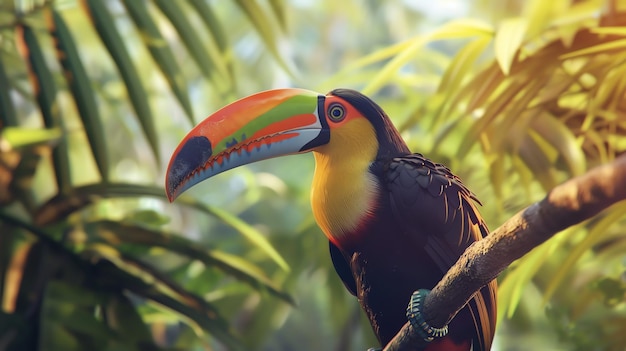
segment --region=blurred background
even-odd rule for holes
[[[172,151],[191,127],[223,105],[254,92],[279,87],[299,87],[323,92],[339,87],[355,88],[374,98],[389,114],[412,149],[449,166],[481,200],[483,217],[492,229],[563,181],[615,158],[626,150],[626,3],[618,0],[473,0],[410,1],[246,0],[231,1],[171,0],[0,0],[0,350],[365,350],[378,345],[356,300],[346,291],[330,263],[327,241],[314,222],[308,201],[314,161],[310,154],[265,161],[224,173],[198,186],[170,205],[163,192],[164,173]],[[564,231],[510,266],[499,278],[499,319],[494,350],[625,350],[626,339],[626,204],[620,203],[588,221]]]

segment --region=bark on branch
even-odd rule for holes
[[[562,230],[592,217],[613,204],[626,199],[626,155],[622,155],[613,162],[593,169],[581,176],[572,179],[556,187],[541,201],[530,206],[519,212],[486,237],[470,246],[425,299],[423,307],[423,314],[427,323],[434,327],[442,327],[450,322],[457,313],[479,289],[493,279],[514,261]],[[385,347],[383,351],[408,351],[427,345],[407,322],[391,342]]]

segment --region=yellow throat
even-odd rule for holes
[[[316,163],[311,195],[312,210],[318,225],[332,242],[339,246],[342,239],[348,234],[355,231],[365,218],[375,210],[375,203],[379,188],[378,180],[367,170],[376,156],[378,149],[378,144],[375,131],[370,122],[364,118],[357,118],[346,122],[343,126],[332,129],[329,143],[316,149],[314,153]]]

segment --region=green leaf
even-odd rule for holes
[[[213,266],[258,289],[266,290],[273,295],[293,305],[293,299],[285,292],[276,287],[266,275],[256,266],[245,259],[216,250],[207,250],[196,243],[180,235],[172,234],[135,225],[110,221],[98,221],[86,225],[86,232],[95,233],[103,240],[111,244],[124,243],[157,247],[197,260],[208,266]]]
[[[0,130],[0,150],[5,151],[30,147],[43,144],[57,144],[62,137],[62,133],[60,128],[53,128],[49,129],[35,128],[7,127]]]
[[[606,306],[611,307],[616,306],[624,301],[624,296],[626,296],[626,284],[621,280],[614,279],[610,278],[603,278],[595,283],[593,287],[602,293],[604,297],[604,302]]]
[[[492,157],[488,157],[489,169],[489,175],[492,187],[496,196],[496,199],[501,200],[504,198],[504,193],[503,191],[505,179],[507,178],[507,171],[505,168],[505,163],[501,158],[494,155]]]
[[[59,286],[62,291],[58,301],[71,305],[71,308],[56,308],[52,311],[59,319],[68,315],[71,319],[66,324],[73,331],[81,331],[84,324],[95,328],[88,316],[94,317],[93,309],[86,315],[81,313],[87,310],[75,311],[74,307],[104,303],[102,294],[96,293],[82,293],[76,292],[84,286],[94,286],[97,291],[111,291],[115,292],[128,291],[158,304],[163,307],[176,312],[193,324],[205,329],[233,350],[242,350],[241,344],[229,329],[227,321],[219,314],[213,306],[199,297],[185,290],[154,269],[134,259],[124,256],[112,246],[101,244],[93,244],[81,252],[80,256],[70,251],[52,238],[49,233],[0,210],[0,221],[26,229],[39,239],[27,253],[33,258],[25,269],[24,277],[29,278],[23,280],[20,289],[23,293],[18,302],[17,311],[29,311],[38,297],[38,291],[50,277],[59,275],[59,267],[66,271],[60,276],[71,278],[72,283],[82,287],[66,285]],[[108,330],[98,328],[96,335],[108,337]],[[52,294],[60,291],[53,286]],[[57,333],[52,333],[50,337],[56,337]],[[86,349],[94,349],[93,346]]]
[[[120,33],[115,25],[114,19],[104,1],[96,0],[82,0],[92,22],[101,39],[114,61],[125,84],[130,100],[135,111],[145,136],[155,156],[155,159],[158,165],[160,161],[159,143],[152,112],[150,108],[147,95],[138,73],[125,46]]]
[[[484,49],[490,43],[490,38],[486,36],[480,36],[471,41],[458,52],[450,62],[442,78],[439,86],[437,90],[438,93],[446,93],[450,96],[452,96],[452,92],[462,86],[463,79],[469,75],[477,58],[482,54]]]
[[[24,314],[8,313],[3,310],[0,310],[0,336],[3,340],[5,350],[35,350],[37,347],[36,338],[37,332],[33,326],[34,323],[29,323],[28,319]]]
[[[493,150],[504,150],[504,146],[513,146],[513,150],[519,150],[518,145],[510,145],[510,137],[514,134],[510,133],[504,133],[496,126],[509,126],[514,124],[519,118],[529,107],[530,102],[535,99],[539,91],[544,87],[550,77],[541,76],[534,79],[523,79],[509,80],[499,83],[505,87],[498,87],[499,92],[485,105],[486,110],[482,116],[472,124],[469,130],[465,135],[459,147],[457,156],[462,159],[468,154],[472,146],[477,143],[483,133],[487,133],[486,137],[492,144]],[[519,139],[525,135],[520,130],[516,130],[514,135]],[[523,157],[532,157],[532,155],[527,155]]]
[[[183,289],[160,273],[140,262],[129,257],[125,257],[111,246],[100,244],[92,244],[81,253],[86,260],[93,263],[97,268],[97,273],[101,278],[99,283],[108,285],[114,283],[139,296],[152,301],[168,309],[175,311],[190,321],[208,331],[226,345],[234,350],[243,350],[242,346],[229,327],[228,323],[218,312],[215,307],[198,296]]]
[[[544,303],[549,300],[569,275],[574,271],[574,267],[585,252],[587,252],[608,233],[608,229],[617,222],[622,219],[626,210],[626,204],[620,203],[608,209],[598,220],[593,220],[593,222],[589,227],[587,235],[569,250],[566,259],[560,263],[559,268],[556,273],[552,276],[544,290],[543,299]]]
[[[82,348],[97,349],[109,343],[115,336],[107,326],[96,318],[93,310],[104,301],[102,295],[81,287],[59,281],[51,280],[46,284],[42,307],[42,333],[40,344],[48,345],[52,351],[61,349],[69,340],[64,337],[59,339],[57,333],[59,327],[76,336],[83,336],[73,341],[79,343]]]
[[[210,40],[214,43],[209,43],[211,49],[214,44],[221,54],[229,74],[229,78],[232,82],[233,90],[236,90],[236,82],[235,77],[232,47],[229,46],[228,39],[220,20],[206,0],[189,0],[190,4],[200,17],[207,29],[211,37]]]
[[[496,33],[494,47],[496,59],[505,75],[509,75],[511,66],[523,42],[525,35],[527,26],[527,22],[525,18],[518,17],[516,18],[509,18],[502,21]]]
[[[33,181],[37,171],[40,167],[43,155],[45,155],[47,150],[41,150],[41,146],[36,148],[27,148],[20,151],[21,158],[13,172],[13,178],[10,184],[10,190],[13,190],[17,198],[28,212],[32,215],[36,210],[40,204],[40,202],[35,195],[35,191],[33,188]]]
[[[0,89],[0,128],[8,127],[13,126],[17,126],[18,124],[17,118],[13,102],[10,96],[10,87],[11,87],[7,73],[5,69],[4,63],[0,59],[0,86],[5,88]]]
[[[264,9],[256,0],[236,0],[236,2],[239,7],[246,15],[252,24],[256,29],[261,38],[271,53],[283,69],[288,73],[292,75],[294,69],[291,63],[283,56],[285,56],[279,49],[279,40],[281,37],[280,32],[276,30],[273,18],[272,20]]]
[[[192,125],[195,124],[193,117],[193,111],[186,86],[185,78],[182,73],[171,49],[150,15],[146,6],[146,2],[133,0],[124,0],[123,3],[138,29],[142,38],[154,60],[162,72],[171,89],[186,113]]]
[[[467,44],[457,53],[449,64],[443,76],[437,89],[437,93],[441,94],[444,101],[444,106],[440,109],[436,115],[435,123],[432,128],[437,128],[436,122],[443,122],[456,109],[459,104],[454,98],[458,91],[463,85],[464,80],[471,76],[474,68],[475,62],[484,51],[485,47],[490,43],[491,38],[487,36],[480,36]]]
[[[60,324],[51,323],[45,326],[38,336],[43,341],[37,349],[43,351],[54,351],[58,350],[71,351],[81,351],[92,345],[84,345],[79,336],[72,333],[65,328]]]
[[[15,302],[14,311],[21,314],[25,314],[33,304],[36,304],[41,294],[40,288],[46,283],[47,275],[51,272],[45,263],[50,262],[50,253],[46,246],[40,242],[35,242],[26,245],[22,248],[24,257],[24,263],[22,264],[21,279],[19,282],[19,286],[17,298]]]
[[[123,221],[125,222],[141,224],[142,226],[150,228],[158,228],[170,222],[170,218],[163,213],[154,210],[148,209],[139,209],[141,210],[132,211],[125,214]]]
[[[29,75],[37,103],[38,103],[44,121],[44,125],[48,128],[57,128],[65,132],[64,122],[61,117],[59,105],[56,100],[57,90],[52,73],[46,64],[43,52],[32,28],[24,25],[18,25],[16,33],[19,47],[22,55],[29,62]],[[72,184],[70,174],[69,152],[66,139],[62,138],[53,150],[53,161],[58,191],[62,193],[68,192]]]
[[[183,198],[178,202],[206,211],[222,221],[232,227],[249,240],[253,244],[259,248],[264,252],[285,271],[289,271],[289,265],[283,258],[274,248],[264,235],[254,228],[237,217],[219,208],[204,206],[198,207],[199,203],[194,200],[188,201],[192,198]]]
[[[100,115],[96,104],[95,91],[91,88],[91,84],[79,55],[75,42],[64,20],[58,11],[52,10],[53,21],[51,22],[50,31],[55,40],[56,45],[57,57],[62,67],[86,133],[94,159],[97,165],[103,181],[108,181],[109,177],[109,167],[108,154],[104,129]]]
[[[72,345],[77,350],[149,350],[153,351],[158,349],[152,340],[152,336],[133,305],[124,294],[121,288],[102,287],[92,288],[76,285],[72,282],[65,282],[53,280],[47,284],[42,309],[42,335],[43,343],[52,350],[65,350],[64,346]],[[100,309],[102,318],[95,312]]]
[[[586,160],[583,152],[571,130],[561,121],[550,114],[545,113],[532,121],[531,126],[538,134],[555,148],[558,152],[559,156],[563,158],[568,166],[572,176],[577,176],[583,174],[586,169]]]
[[[521,159],[529,168],[534,174],[536,179],[542,186],[544,190],[548,191],[555,187],[558,183],[553,163],[551,161],[541,148],[537,141],[529,135],[524,137],[518,152]]]
[[[181,8],[182,2],[178,2],[167,0],[154,0],[154,2],[173,25],[182,41],[199,68],[205,77],[211,78],[218,84],[217,87],[226,86],[228,91],[232,84],[224,58],[214,42],[210,40],[206,41],[201,40],[196,29],[194,29]],[[201,45],[204,43],[208,45]]]
[[[95,184],[77,187],[72,194],[55,196],[42,206],[35,218],[36,223],[50,223],[66,216],[90,204],[99,197],[111,198],[120,197],[137,197],[146,196],[155,197],[167,201],[164,190],[158,187],[119,183]],[[192,207],[215,217],[236,230],[264,252],[284,270],[288,272],[289,268],[287,263],[271,244],[263,234],[256,229],[235,216],[211,206],[206,205],[190,197],[182,196],[177,201],[181,204]]]
[[[147,326],[139,314],[135,305],[122,293],[112,294],[112,295],[106,302],[104,314],[107,325],[114,330],[126,340],[133,340],[138,345],[142,345],[143,349],[148,344],[152,344],[152,336]],[[153,349],[157,349],[155,345],[151,345]]]
[[[216,44],[220,51],[225,55],[228,45],[227,36],[223,28],[220,23],[220,19],[218,17],[209,5],[208,1],[202,0],[189,0],[189,2],[198,14],[203,21]]]
[[[5,301],[4,296],[13,287],[12,283],[16,280],[8,281],[7,277],[15,248],[14,245],[17,241],[17,231],[1,223],[0,222],[0,227],[3,231],[3,235],[0,235],[0,301]],[[7,326],[2,324],[2,318],[6,316],[2,314],[2,310],[0,308],[0,330],[8,329]]]
[[[284,1],[285,0],[269,0],[269,4],[276,19],[281,29],[285,32],[287,32],[287,18],[285,9],[286,5]]]
[[[546,261],[559,249],[571,234],[577,230],[581,226],[575,226],[566,229],[561,233],[534,249],[511,266],[506,275],[499,284],[498,288],[499,304],[501,308],[498,309],[498,319],[500,320],[505,316],[508,318],[512,318],[522,298],[525,290],[532,279],[541,269]]]

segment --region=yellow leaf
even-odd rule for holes
[[[433,32],[431,37],[434,39],[452,39],[465,38],[480,35],[493,35],[494,29],[490,24],[479,20],[471,19],[461,19],[453,21],[447,23]]]
[[[322,84],[319,86],[327,89],[330,87],[334,87],[341,84],[345,84],[347,77],[354,77],[354,74],[358,74],[358,71],[368,66],[388,59],[397,55],[406,49],[411,45],[412,40],[407,40],[394,44],[375,51],[356,60],[349,63],[340,71]],[[325,89],[317,89],[321,91]],[[354,73],[351,75],[348,73]]]
[[[548,27],[552,24],[552,21],[556,14],[564,13],[570,6],[570,0],[554,0],[550,1],[540,0],[531,0],[525,2],[525,5],[523,13],[523,17],[526,18],[528,26],[526,34],[528,38],[535,38],[545,32]]]
[[[580,56],[590,55],[615,50],[622,50],[626,48],[626,39],[617,40],[592,46],[579,50],[562,55],[558,58],[563,59],[568,59]]]
[[[476,36],[493,35],[493,28],[485,22],[477,20],[465,19],[447,23],[433,32],[415,37],[406,47],[402,46],[402,50],[388,63],[387,63],[367,86],[361,91],[365,94],[373,94],[381,88],[391,80],[399,69],[403,67],[406,63],[415,58],[417,53],[428,43],[434,40],[449,39],[454,38],[456,39]]]
[[[591,27],[590,32],[594,33],[599,34],[613,35],[626,36],[626,27],[620,27],[622,26],[618,27],[606,27],[592,28]]]
[[[423,36],[419,36],[414,39],[411,44],[386,64],[372,80],[362,91],[365,95],[371,95],[380,89],[391,80],[392,80],[396,73],[402,67],[409,61],[414,58],[417,53],[424,45],[430,41],[432,35],[427,35]]]
[[[531,123],[532,128],[548,143],[557,150],[558,153],[566,162],[572,175],[576,176],[584,173],[586,166],[586,161],[585,156],[572,131],[561,121],[548,113],[543,113],[540,118],[535,118]]]
[[[592,0],[590,1],[582,1],[572,5],[562,11],[553,11],[554,17],[551,22],[552,26],[556,27],[574,25],[581,27],[587,24],[593,25],[593,24],[598,22],[602,6],[602,0]]]
[[[523,18],[519,17],[504,20],[501,22],[500,27],[496,33],[494,47],[495,55],[498,63],[504,74],[508,76],[513,61],[523,41],[527,28],[527,21]]]

